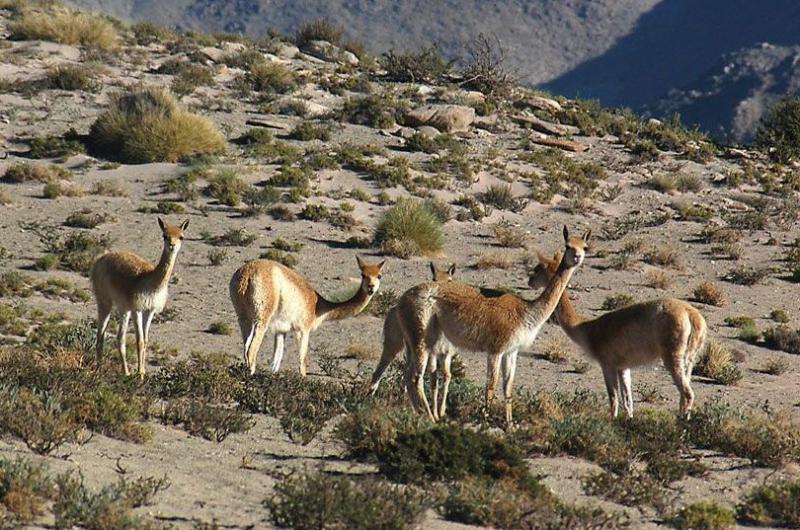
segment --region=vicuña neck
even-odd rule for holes
[[[556,316],[563,330],[573,341],[580,342],[580,326],[586,319],[578,315],[570,299],[567,291],[565,290],[562,295],[558,306],[556,310]]]
[[[166,286],[168,283],[174,267],[177,255],[177,251],[170,251],[168,245],[164,245],[161,256],[157,265],[147,276],[147,283],[150,289],[154,291]]]
[[[359,287],[358,291],[349,299],[342,302],[333,302],[326,299],[317,292],[317,301],[315,310],[316,314],[316,318],[320,321],[327,320],[338,320],[357,315],[364,309],[369,302],[371,298],[363,288]]]
[[[562,260],[555,275],[553,276],[545,289],[539,297],[529,303],[529,312],[537,322],[544,322],[556,309],[576,268],[574,267],[568,268]]]

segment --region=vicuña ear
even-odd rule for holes
[[[456,269],[456,264],[451,264],[450,268],[448,270],[448,274],[451,278],[452,277],[455,275]]]
[[[583,237],[583,241],[586,243],[588,243],[591,237],[592,232],[590,228],[585,234]]]
[[[378,269],[381,270],[384,266],[386,262],[386,260],[383,260],[377,264]]]
[[[436,275],[437,271],[434,263],[433,262],[429,262],[429,264],[430,270],[434,278]]]
[[[180,226],[181,230],[184,231],[188,228],[189,224],[189,219],[186,219]]]
[[[357,254],[356,255],[356,259],[359,267],[363,269],[365,265],[361,257]]]
[[[159,216],[157,219],[159,225],[162,231],[166,230],[166,225],[162,218]]]
[[[564,225],[563,230],[563,236],[566,243],[570,242],[569,241],[569,231],[566,225]]]

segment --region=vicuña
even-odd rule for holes
[[[387,313],[384,321],[383,334],[383,351],[379,363],[372,376],[370,391],[373,395],[377,390],[381,380],[387,368],[400,352],[405,348],[405,344],[397,307],[393,306]],[[442,340],[435,346],[439,353],[430,357],[433,362],[429,363],[428,371],[433,375],[438,374],[435,359],[440,356],[445,360],[443,364],[444,374],[444,386],[448,387],[451,378],[450,371],[450,361],[453,356],[446,351],[452,347],[446,340]],[[446,271],[438,269],[432,261],[430,267],[433,282],[446,282],[451,280],[455,273],[456,267],[453,263]],[[438,393],[438,377],[434,389],[434,393]],[[434,416],[438,411],[434,410]]]
[[[617,416],[620,399],[629,418],[633,415],[633,405],[631,386],[631,369],[639,366],[650,365],[660,359],[671,376],[680,394],[680,413],[688,418],[694,400],[694,395],[690,385],[693,366],[705,343],[707,328],[705,320],[699,311],[686,302],[672,298],[666,298],[635,304],[606,313],[594,319],[586,319],[577,314],[566,291],[555,313],[560,324],[566,334],[601,366],[613,416]],[[544,286],[557,271],[559,254],[550,259],[540,254],[538,264],[529,278],[529,285],[534,288]]]
[[[130,375],[126,354],[126,332],[131,315],[133,314],[137,348],[137,363],[139,376],[144,378],[146,349],[149,338],[149,332],[153,317],[164,309],[168,298],[168,286],[186,229],[190,223],[187,219],[179,226],[168,225],[159,217],[158,222],[162,232],[164,244],[159,262],[155,265],[132,252],[109,252],[100,256],[93,265],[90,276],[98,311],[98,328],[96,342],[96,354],[98,361],[102,358],[105,335],[112,313],[115,309],[120,318],[118,334],[119,349],[122,359],[125,374]]]
[[[317,292],[310,283],[297,273],[281,264],[268,260],[257,260],[246,263],[236,271],[230,281],[229,294],[237,316],[242,336],[244,361],[251,374],[255,373],[257,355],[265,333],[270,329],[275,335],[272,371],[277,372],[280,367],[284,350],[285,335],[291,331],[296,332],[299,343],[300,372],[304,377],[307,371],[309,336],[321,323],[330,320],[338,320],[357,315],[364,309],[378,289],[385,260],[375,264],[365,264],[360,257],[356,256],[361,273],[361,282],[358,291],[349,299],[342,302],[329,301]]]
[[[411,288],[402,295],[398,304],[398,312],[405,343],[410,353],[405,382],[412,405],[418,412],[426,413],[431,420],[436,421],[424,392],[423,377],[431,355],[437,355],[435,346],[443,337],[457,349],[484,353],[487,357],[486,403],[488,408],[495,396],[497,384],[502,372],[506,419],[508,426],[512,421],[512,390],[518,351],[534,341],[541,327],[553,312],[574,271],[584,260],[589,232],[583,239],[571,238],[565,225],[563,232],[566,249],[557,272],[541,295],[532,302],[511,294],[489,294],[479,289],[455,282],[429,282]],[[446,388],[440,403],[433,406],[442,412],[447,398]]]

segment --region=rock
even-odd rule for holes
[[[293,109],[304,108],[303,117],[316,118],[328,115],[331,113],[331,109],[324,105],[312,101],[294,97],[287,97],[277,101],[277,107],[282,114],[286,114],[288,110],[296,113]]]
[[[530,137],[531,142],[542,145],[559,148],[565,150],[575,152],[582,152],[588,149],[587,145],[568,140],[551,138],[544,135],[539,135],[535,134]]]
[[[352,53],[341,49],[327,41],[310,41],[303,50],[313,56],[328,62],[337,62],[345,64],[349,64],[355,66],[359,64],[358,58]]]
[[[437,129],[438,131],[447,133],[467,131],[475,119],[475,111],[473,108],[459,105],[425,105],[409,112],[406,116],[407,125],[418,126],[428,125]]]
[[[542,120],[530,114],[522,114],[520,115],[511,116],[511,119],[516,122],[528,125],[535,130],[541,132],[558,136],[564,136],[570,134],[576,134],[580,131],[577,127],[558,124],[553,123]]]
[[[561,105],[556,100],[540,96],[530,96],[523,101],[528,106],[534,108],[551,112],[558,112],[562,110]]]
[[[298,56],[300,52],[298,47],[294,45],[286,43],[281,43],[274,51],[276,56],[288,59],[292,59]]]
[[[206,57],[210,60],[216,63],[221,62],[227,54],[224,50],[214,47],[203,47],[198,49],[198,53]]]
[[[241,42],[226,41],[219,45],[226,53],[239,53],[244,51],[248,48]]]
[[[416,128],[415,131],[429,138],[433,138],[441,134],[439,130],[434,127],[430,126],[423,125]]]
[[[400,138],[408,139],[412,137],[417,131],[414,129],[410,127],[402,127],[397,131],[396,135],[402,137]]]
[[[432,94],[436,92],[436,88],[426,85],[421,85],[417,87],[417,94],[423,96],[431,95]]]
[[[653,126],[660,126],[663,124],[662,121],[659,120],[654,118],[649,118],[647,124]]]

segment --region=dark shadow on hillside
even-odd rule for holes
[[[795,0],[771,0],[767,2],[754,2],[750,0],[665,0],[640,18],[633,32],[622,39],[605,54],[582,64],[541,87],[569,97],[597,98],[605,105],[638,108],[667,93],[670,89],[682,87],[693,82],[719,63],[723,55],[764,41],[779,45],[796,44],[800,42],[800,3]]]

